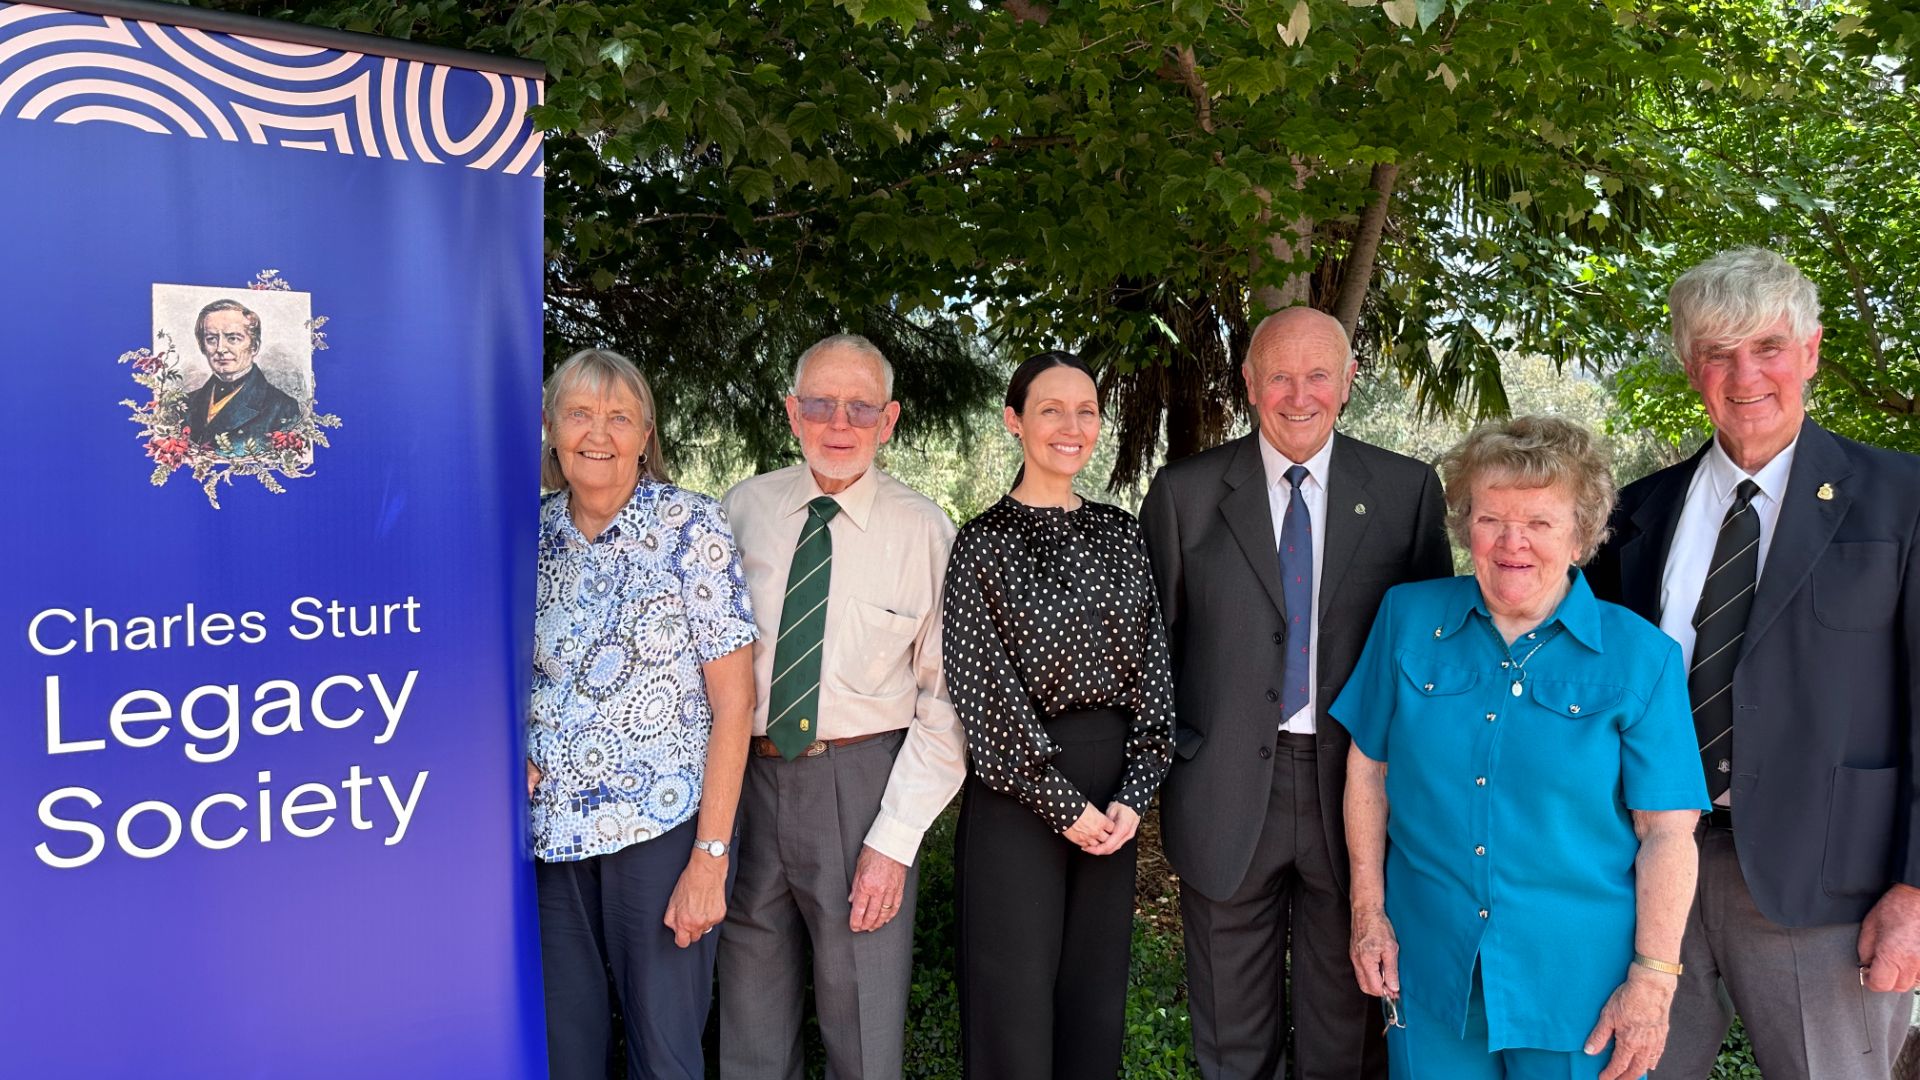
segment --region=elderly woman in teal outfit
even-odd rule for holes
[[[1579,569],[1602,541],[1614,491],[1605,454],[1579,425],[1548,418],[1523,418],[1482,427],[1442,459],[1451,530],[1471,552],[1475,575],[1403,585],[1387,592],[1358,666],[1330,711],[1353,735],[1345,806],[1352,865],[1352,960],[1362,990],[1385,999],[1394,1080],[1636,1078],[1655,1066],[1663,1048],[1696,865],[1692,831],[1706,802],[1679,648],[1655,627],[1624,608],[1595,599]]]

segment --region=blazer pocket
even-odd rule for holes
[[[1831,629],[1852,632],[1883,630],[1890,626],[1899,593],[1898,545],[1890,541],[1831,543],[1814,566],[1811,575],[1811,597],[1817,621]]]
[[[1838,766],[1833,771],[1831,796],[1827,824],[1822,886],[1829,895],[1879,894],[1888,886],[1892,837],[1897,827],[1896,808],[1899,786],[1899,768],[1864,769]]]
[[[1204,733],[1192,727],[1177,724],[1174,740],[1174,752],[1181,760],[1192,760],[1199,751],[1206,738]]]

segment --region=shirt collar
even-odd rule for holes
[[[1723,448],[1717,436],[1712,439],[1703,463],[1704,476],[1717,503],[1730,503],[1740,482],[1751,479],[1765,497],[1777,505],[1782,503],[1798,441],[1797,434],[1795,440],[1777,454],[1755,474],[1749,474],[1732,461]]]
[[[1540,624],[1547,627],[1557,621],[1569,634],[1596,653],[1604,652],[1601,630],[1599,604],[1581,570],[1574,567],[1569,569],[1570,583],[1568,591],[1552,614]],[[1450,607],[1443,611],[1443,620],[1438,637],[1450,637],[1468,624],[1471,616],[1477,614],[1491,621],[1492,616],[1476,583],[1471,590],[1461,589],[1454,593]]]
[[[847,488],[830,496],[840,505],[840,515],[865,532],[878,489],[878,467],[870,464],[866,471]],[[797,468],[795,477],[780,505],[779,512],[782,517],[805,511],[810,502],[823,494],[810,467],[803,464]]]
[[[1292,465],[1299,464],[1307,468],[1310,479],[1324,491],[1328,489],[1328,472],[1334,438],[1331,433],[1319,449],[1305,462],[1293,462],[1272,446],[1263,433],[1256,430],[1254,435],[1259,448],[1268,486],[1285,485],[1285,474]]]
[[[595,541],[589,541],[573,522],[570,511],[571,489],[556,492],[543,507],[546,513],[543,523],[543,545],[586,548],[597,542],[611,542],[632,534],[642,528],[641,494],[655,481],[643,476],[633,494]]]

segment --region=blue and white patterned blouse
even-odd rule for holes
[[[543,774],[532,802],[531,827],[534,849],[541,862],[565,862],[601,855],[659,836],[693,817],[698,808],[712,717],[701,665],[753,642],[758,636],[739,558],[718,500],[644,478],[630,500],[596,541],[589,542],[572,522],[566,491],[547,496],[541,505],[529,757]]]

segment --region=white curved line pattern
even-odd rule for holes
[[[0,122],[108,123],[152,133],[431,165],[443,164],[531,177],[544,177],[543,136],[528,117],[530,104],[544,103],[544,83],[534,79],[142,21],[120,19],[0,0]]]
[[[67,110],[54,117],[55,122],[73,124],[91,121],[105,121],[133,127],[156,134],[169,134],[169,130],[163,124],[149,116],[135,111],[106,105],[86,105]]]
[[[77,79],[58,83],[39,92],[22,107],[19,114],[22,119],[37,119],[50,108],[72,97],[88,95],[118,98],[143,105],[172,119],[181,131],[194,138],[206,138],[206,131],[186,110],[168,98],[147,88],[103,79]],[[121,115],[133,110],[100,105],[96,107],[79,106],[56,112],[55,119],[80,112],[94,113],[103,109]],[[172,131],[154,120],[153,126],[139,125],[143,130]]]

